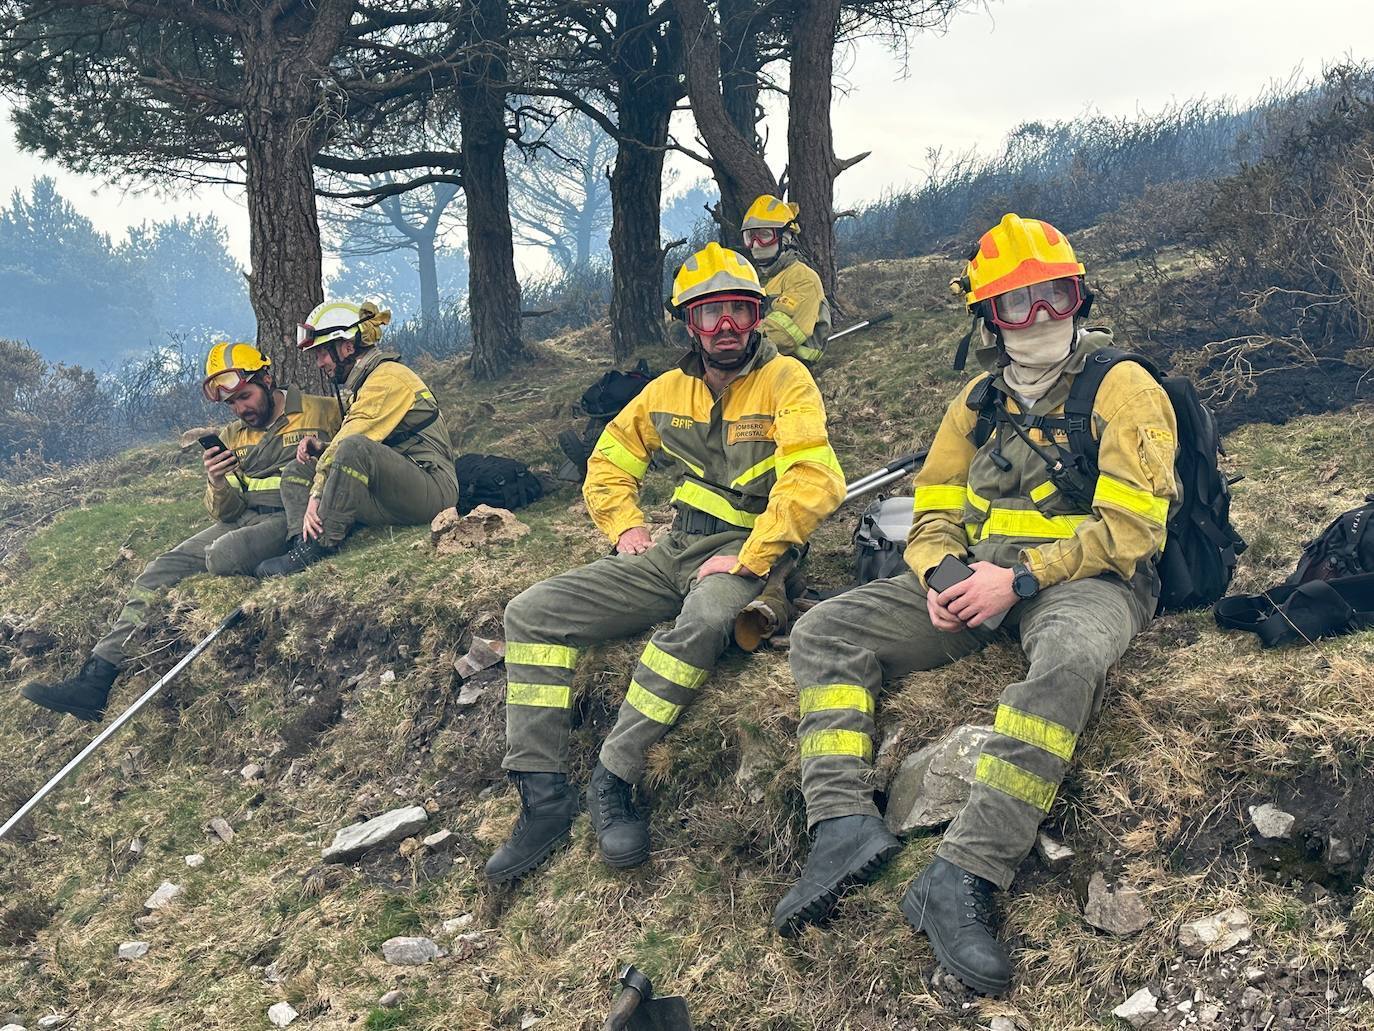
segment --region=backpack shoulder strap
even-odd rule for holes
[[[994,385],[994,375],[988,374],[977,381],[970,391],[966,399],[966,404],[968,408],[978,413],[977,420],[973,434],[973,442],[976,448],[980,448],[991,438],[996,426],[996,413],[998,393]]]
[[[1092,433],[1093,424],[1092,419],[1096,395],[1109,371],[1123,361],[1131,361],[1144,367],[1157,381],[1161,378],[1158,370],[1146,357],[1111,346],[1105,346],[1094,351],[1089,355],[1083,369],[1074,380],[1064,406],[1064,415],[1070,452],[1087,457],[1095,467],[1098,447]]]

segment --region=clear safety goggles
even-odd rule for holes
[[[757,297],[742,295],[723,295],[688,306],[688,324],[705,335],[714,335],[727,326],[737,333],[746,333],[753,330],[761,320],[761,302]]]
[[[206,378],[202,383],[203,396],[212,403],[225,403],[235,394],[251,383],[251,375],[240,369],[227,369]]]
[[[757,227],[743,230],[742,235],[746,248],[763,247],[771,246],[777,243],[779,239],[779,232],[776,228],[766,227]]]
[[[1078,280],[1074,278],[1060,278],[1011,290],[991,297],[988,302],[992,321],[1002,329],[1019,329],[1027,327],[1033,323],[1038,312],[1044,310],[1053,320],[1062,320],[1073,316],[1081,307],[1083,300]]]
[[[305,323],[298,323],[297,328],[297,348],[302,351],[311,349],[336,339],[345,339],[346,335],[356,330],[361,325],[360,321],[347,326],[315,327]]]

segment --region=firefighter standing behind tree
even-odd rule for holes
[[[318,306],[298,329],[298,348],[315,358],[318,368],[342,389],[343,422],[332,442],[303,439],[294,462],[282,472],[282,493],[293,543],[288,552],[263,562],[256,570],[260,577],[290,575],[333,553],[355,525],[419,525],[429,523],[439,512],[457,505],[458,491],[450,436],[436,400],[423,381],[394,354],[376,347],[391,314],[370,303],[328,301]]]
[[[1093,403],[1091,431],[1098,444],[1097,477],[1081,501],[1067,496],[1025,437],[1055,459],[1067,457],[1068,421],[1062,412],[1073,381],[1110,333],[1082,328],[1090,298],[1070,243],[1047,223],[1008,215],[981,239],[958,285],[977,321],[978,358],[989,374],[972,381],[949,405],[916,483],[914,522],[904,557],[910,570],[825,601],[802,617],[791,635],[790,665],[800,694],[802,782],[814,842],[804,873],[775,909],[774,926],[784,934],[823,918],[845,886],[868,878],[900,847],[879,818],[868,779],[873,753],[875,701],[885,680],[940,666],[981,649],[995,636],[984,624],[1003,613],[1029,659],[1028,675],[1005,689],[977,765],[971,796],[947,831],[933,863],[914,880],[900,905],[909,922],[929,936],[937,959],[967,985],[986,994],[1005,990],[1012,974],[1007,954],[994,935],[993,891],[1008,888],[1052,802],[1088,720],[1101,704],[1106,672],[1154,615],[1159,587],[1156,565],[1175,498],[1175,414],[1161,385],[1139,364],[1123,361],[1105,373]],[[948,555],[970,561],[973,575],[936,594],[926,580]]]
[[[486,876],[499,883],[531,871],[568,837],[578,800],[567,778],[574,671],[582,648],[672,619],[646,645],[587,788],[588,805],[602,858],[613,867],[635,867],[649,858],[649,823],[634,807],[633,786],[644,774],[646,754],[698,695],[729,638],[737,613],[760,592],[769,569],[788,549],[802,544],[845,494],[842,471],[827,438],[824,406],[813,379],[800,362],[782,355],[758,333],[763,289],[745,257],[712,243],[685,262],[675,277],[671,307],[685,322],[695,346],[676,368],[650,382],[605,429],[590,459],[583,494],[593,521],[615,545],[615,555],[535,585],[511,601],[506,610],[507,752],[503,763],[521,792],[521,813],[512,836],[486,863]],[[672,498],[677,513],[670,534],[655,545],[638,504],[639,487],[653,455],[660,451],[674,460],[681,479]]]
[[[250,575],[261,561],[282,551],[287,542],[287,521],[280,490],[283,467],[291,462],[302,439],[330,440],[341,425],[336,400],[304,394],[294,387],[283,390],[274,382],[269,360],[248,343],[218,343],[208,352],[202,389],[207,400],[227,405],[237,418],[218,433],[228,450],[207,449],[202,456],[208,482],[204,503],[217,522],[152,561],[135,581],[110,631],[98,642],[77,676],[54,685],[28,685],[22,695],[41,706],[91,721],[101,718],[113,683],[127,660],[126,646],[134,631],[146,621],[148,607],[159,591],[204,571],[219,576]]]
[[[763,194],[752,203],[742,222],[742,235],[745,246],[762,279],[770,305],[760,328],[764,338],[775,346],[780,353],[796,357],[811,367],[820,359],[831,332],[831,312],[819,275],[801,260],[799,252],[799,206]]]

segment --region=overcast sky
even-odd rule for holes
[[[872,156],[840,177],[837,200],[846,206],[923,178],[928,149],[994,148],[1009,129],[1022,121],[1066,119],[1090,110],[1121,116],[1201,96],[1250,98],[1297,70],[1310,77],[1334,59],[1374,57],[1374,3],[1361,0],[1155,0],[1008,0],[957,17],[945,34],[918,37],[911,47],[908,76],[902,79],[899,62],[879,44],[866,42],[837,54],[836,67],[845,95],[837,95],[834,119],[837,153],[842,157],[870,149]],[[74,175],[15,148],[7,119],[1,125],[0,189],[5,197],[40,173],[55,175],[64,194],[101,228],[117,236],[133,223],[196,211],[215,211],[229,226],[234,253],[246,265],[248,252],[246,214],[237,190],[213,189],[168,197],[102,185],[97,178]],[[786,140],[785,123],[774,114],[768,131],[777,148]]]

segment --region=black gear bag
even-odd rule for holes
[[[541,498],[544,493],[543,483],[522,463],[502,456],[467,453],[456,459],[455,469],[459,487],[458,511],[465,514],[480,504],[511,510],[522,508]]]

